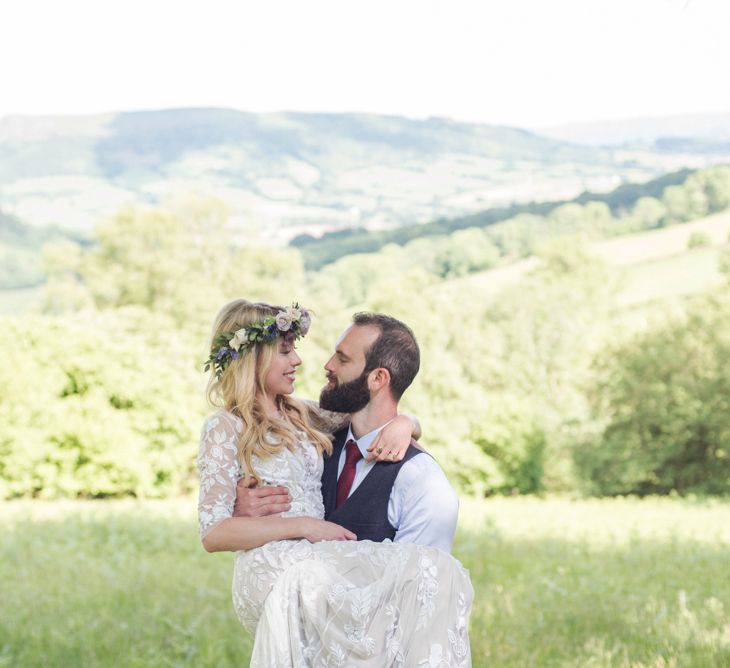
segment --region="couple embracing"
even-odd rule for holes
[[[255,636],[251,666],[329,667],[334,666],[454,667],[471,666],[467,627],[473,592],[468,573],[448,552],[456,525],[457,499],[439,466],[410,437],[419,428],[410,418],[396,414],[398,401],[419,370],[419,349],[412,331],[399,320],[379,314],[357,314],[336,344],[336,351],[325,367],[328,381],[317,403],[292,398],[295,370],[301,362],[294,343],[310,329],[310,313],[298,307],[285,308],[239,300],[227,304],[216,317],[208,367],[212,372],[208,390],[210,401],[221,408],[204,422],[198,463],[201,479],[199,514],[201,537],[207,551],[236,551],[233,585],[233,603],[241,623]]]

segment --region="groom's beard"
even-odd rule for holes
[[[335,385],[330,389],[325,387],[321,392],[319,402],[321,408],[337,412],[346,413],[354,413],[359,411],[369,403],[370,397],[367,380],[368,374],[364,371],[359,377],[346,383],[340,383],[335,379]]]

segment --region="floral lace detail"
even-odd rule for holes
[[[200,487],[198,509],[200,536],[204,537],[221,521],[232,516],[235,499],[236,484],[243,475],[237,457],[237,441],[242,429],[242,422],[224,411],[219,411],[206,420],[201,433],[201,443],[197,461],[200,477]]]
[[[244,425],[239,418],[221,409],[207,419],[202,429],[201,442],[197,463],[200,474],[200,491],[198,509],[200,535],[204,538],[220,521],[233,516],[236,492],[236,485],[243,475],[237,452],[237,443]],[[316,449],[303,431],[297,431],[297,447],[294,452],[285,448],[271,458],[261,459],[254,456],[251,461],[265,484],[287,486],[292,497],[291,509],[283,516],[307,516],[323,518],[324,514],[321,492],[321,477],[323,462]]]
[[[418,615],[417,628],[420,629],[425,627],[435,611],[435,603],[434,599],[437,595],[439,591],[438,570],[436,565],[429,555],[423,554],[419,560],[419,568],[420,574],[418,586],[417,600],[420,604]]]
[[[467,668],[471,665],[467,632],[469,609],[474,593],[467,573],[455,558],[436,549],[399,542],[341,541],[309,542],[305,540],[276,541],[236,555],[232,587],[233,606],[243,626],[257,636],[250,665],[298,668],[322,668],[381,667]],[[236,484],[242,473],[236,454],[236,445],[242,426],[239,419],[221,410],[209,418],[203,429],[198,464],[201,473],[200,528],[202,536],[232,513]],[[321,519],[324,515],[320,479],[324,462],[304,433],[299,433],[295,451],[284,449],[269,459],[253,462],[266,484],[288,486],[293,498],[289,516],[306,515]]]

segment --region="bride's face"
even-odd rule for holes
[[[280,395],[287,395],[293,393],[296,372],[296,368],[302,363],[301,359],[297,353],[293,340],[285,338],[280,338],[277,342],[277,347],[270,366],[266,374],[264,382],[267,394],[272,397]]]

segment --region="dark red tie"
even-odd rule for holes
[[[336,507],[338,507],[347,499],[355,477],[356,467],[357,462],[363,457],[355,441],[351,439],[346,442],[346,457],[344,466],[338,480],[337,487]]]

